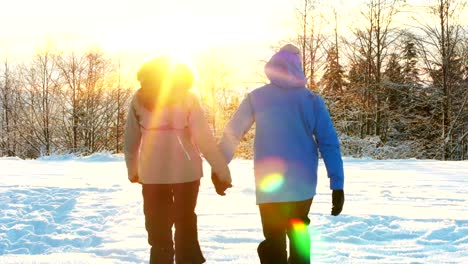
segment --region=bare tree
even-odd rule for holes
[[[4,66],[3,73],[0,80],[0,99],[1,119],[0,128],[2,132],[2,136],[0,138],[0,144],[2,151],[2,155],[13,156],[16,154],[16,146],[17,142],[14,134],[15,124],[15,119],[14,114],[15,110],[15,101],[16,93],[14,83],[13,75],[10,64],[7,57],[5,59],[3,65]]]
[[[64,143],[67,149],[71,149],[73,151],[77,151],[81,143],[80,140],[82,140],[80,136],[81,122],[84,112],[83,100],[82,96],[84,88],[84,82],[86,74],[86,56],[80,56],[75,52],[71,52],[67,54],[61,54],[56,57],[56,61],[60,74],[63,79],[64,85],[62,88],[63,95],[62,114],[62,126],[64,134],[63,137]]]
[[[83,145],[85,152],[90,153],[96,152],[104,149],[104,144],[107,140],[104,131],[109,128],[110,120],[106,118],[106,113],[108,110],[108,105],[104,104],[105,98],[108,95],[109,91],[114,85],[109,77],[113,69],[110,60],[106,58],[103,52],[98,50],[92,50],[85,53],[86,63],[86,67],[84,83],[84,89],[82,94],[83,98],[84,108],[81,124],[83,140],[84,140]]]
[[[117,87],[110,92],[109,96],[108,96],[113,104],[106,104],[109,105],[113,105],[114,107],[113,111],[111,110],[106,111],[107,114],[111,114],[115,113],[112,119],[112,124],[111,126],[112,130],[109,136],[113,141],[115,145],[113,150],[117,153],[120,153],[123,143],[124,128],[127,110],[132,94],[132,90],[128,88],[124,88],[121,76],[121,59],[119,55],[117,65]]]
[[[362,95],[365,112],[362,119],[362,135],[376,135],[385,137],[386,130],[381,127],[387,127],[383,122],[387,122],[382,114],[386,108],[385,101],[386,96],[382,84],[383,79],[382,76],[391,46],[397,38],[391,26],[394,16],[398,11],[398,6],[399,0],[369,0],[367,4],[367,9],[361,13],[367,24],[354,30],[355,41],[351,44],[353,52],[350,60],[356,62],[360,61],[365,63],[365,71],[361,73],[364,81],[361,93]]]
[[[460,131],[461,135],[459,138],[459,145],[461,149],[460,157],[462,161],[463,160],[467,159],[468,155],[467,156],[468,150],[468,107],[466,104],[460,108],[464,114],[461,120],[462,125]],[[468,93],[468,40],[467,31],[465,28],[465,36],[460,48],[460,52],[462,60],[461,61],[463,76],[463,88],[466,93]],[[465,97],[465,103],[466,101],[466,95]]]
[[[302,0],[301,7],[296,8],[296,13],[298,17],[300,28],[300,33],[297,34],[297,39],[292,42],[301,48],[303,68],[308,81],[308,87],[314,91],[318,91],[316,80],[318,72],[324,65],[325,63],[326,52],[323,51],[323,47],[325,38],[322,32],[322,16],[317,7],[320,3],[316,0]]]
[[[47,48],[37,53],[30,64],[21,67],[21,77],[23,90],[22,103],[23,107],[19,109],[23,123],[27,125],[29,133],[22,133],[22,136],[31,148],[39,155],[50,155],[53,147],[55,145],[54,138],[54,131],[56,127],[56,123],[58,111],[59,87],[59,79],[58,70],[56,67],[54,55],[48,46]]]

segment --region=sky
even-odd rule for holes
[[[0,0],[1,11],[0,22],[2,26],[0,30],[0,60],[7,56],[10,62],[21,62],[30,58],[36,51],[48,46],[64,50],[85,50],[91,47],[98,47],[115,58],[119,57],[124,70],[135,72],[142,62],[162,54],[167,54],[192,64],[199,58],[213,55],[223,62],[232,79],[237,79],[236,86],[258,81],[258,74],[263,75],[263,64],[273,53],[280,43],[292,39],[297,29],[296,9],[300,0],[271,1],[267,0],[239,0],[235,1],[219,0],[172,0],[168,1],[154,0],[77,0]],[[336,0],[331,2],[346,9],[347,1]]]
[[[331,194],[324,164],[320,160],[317,192],[309,216],[311,223],[307,229],[312,239],[311,258],[313,263],[405,264],[455,264],[468,263],[468,214],[466,207],[468,196],[468,161],[398,160],[377,160],[348,158],[344,157],[345,179],[345,202],[343,212],[337,217],[330,216]],[[128,182],[123,156],[97,153],[90,156],[78,157],[70,155],[43,157],[36,160],[23,160],[16,158],[0,158],[0,263],[5,264],[71,263],[75,264],[92,263],[116,264],[147,263],[149,256],[149,248],[144,224],[141,185]],[[259,262],[256,253],[257,246],[262,240],[261,222],[254,195],[253,160],[233,160],[230,164],[234,187],[227,190],[227,195],[222,197],[216,194],[209,177],[202,177],[196,212],[198,217],[199,240],[204,255],[209,264],[254,264]],[[206,161],[203,168],[206,176],[211,171]]]
[[[245,0],[235,1],[224,1],[204,0],[196,1],[184,0],[162,1],[140,0],[128,1],[116,0],[85,0],[81,1],[59,0],[46,0],[42,1],[24,0],[6,1],[2,0],[2,20],[12,25],[1,30],[8,36],[20,39],[35,37],[82,37],[103,44],[107,50],[139,47],[139,49],[150,50],[162,48],[179,48],[200,49],[210,45],[265,41],[277,38],[281,30],[281,19],[275,19],[290,11],[290,5],[287,1],[276,1],[276,4],[266,0],[251,1]],[[258,12],[266,7],[266,12]]]
[[[295,10],[290,1],[248,0],[229,1],[207,0],[173,0],[169,1],[137,0],[130,1],[116,0],[82,0],[78,1],[62,0],[0,0],[1,11],[0,22],[0,57],[7,55],[20,61],[46,45],[67,50],[78,50],[99,47],[112,56],[120,56],[123,64],[133,68],[137,67],[144,61],[162,54],[168,54],[189,63],[202,53],[213,52],[226,56],[226,60],[234,61],[235,68],[242,67],[242,59],[246,59],[250,62],[266,56],[268,49],[289,34],[290,14]]]
[[[280,44],[292,39],[297,31],[297,17],[296,8],[300,7],[301,0],[284,0],[280,1],[262,0],[239,0],[235,1],[221,0],[82,0],[0,0],[0,62],[6,58],[13,63],[20,63],[30,58],[36,51],[48,46],[55,47],[61,50],[85,50],[91,48],[100,48],[116,60],[120,58],[123,71],[134,73],[144,61],[162,54],[169,54],[190,64],[207,54],[215,54],[225,65],[235,85],[247,85],[251,82],[257,82],[259,74],[263,76],[263,64]],[[346,1],[342,0],[322,1],[318,6],[325,14],[322,24],[323,32],[331,32],[334,25],[332,10],[336,7],[339,17],[339,32],[344,35],[354,26],[359,23],[360,11],[364,6],[365,0]],[[407,0],[412,7],[403,14],[422,11],[421,6],[429,1],[417,0]],[[407,19],[401,18],[397,23],[407,23]]]

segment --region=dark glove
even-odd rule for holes
[[[232,185],[231,183],[227,183],[220,181],[216,173],[212,172],[211,177],[211,179],[213,183],[217,194],[218,194],[222,196],[226,195],[225,192],[228,188],[232,187]]]
[[[331,211],[331,215],[336,216],[340,214],[343,208],[344,200],[345,202],[344,191],[342,190],[333,190],[332,195],[332,202],[333,206]]]

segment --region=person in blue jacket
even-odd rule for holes
[[[341,213],[344,202],[344,173],[338,137],[332,121],[323,99],[318,95],[306,88],[306,80],[302,67],[299,48],[289,44],[280,49],[265,65],[265,73],[270,83],[254,90],[247,95],[226,127],[220,143],[220,147],[227,161],[231,161],[237,146],[242,138],[255,122],[256,126],[254,145],[254,169],[256,189],[256,201],[259,207],[263,231],[265,240],[260,243],[257,250],[261,263],[289,264],[310,263],[310,237],[307,227],[310,222],[308,216],[312,201],[316,193],[319,150],[324,161],[330,181],[330,188],[332,192],[332,209],[331,214],[335,216]],[[224,191],[231,186],[217,181],[217,175],[213,173],[212,178],[219,194],[224,195]],[[289,237],[289,259],[287,255],[286,238]]]

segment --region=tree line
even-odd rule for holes
[[[356,21],[363,22],[352,26],[345,37],[338,32],[339,17],[334,12],[334,19],[328,18],[327,23],[334,25],[333,34],[323,34],[319,26],[324,21],[319,7],[321,1],[303,0],[297,10],[300,32],[294,41],[302,50],[302,57],[310,88],[319,93],[325,98],[338,130],[342,134],[356,138],[378,137],[382,144],[393,146],[405,144],[411,146],[414,157],[447,160],[467,160],[468,110],[468,46],[467,25],[462,25],[463,20],[461,16],[467,1],[442,0],[426,1],[427,6],[418,6],[419,12],[406,16],[407,24],[397,26],[396,17],[401,15],[402,10],[415,8],[400,0],[368,0],[359,15],[353,14]]]
[[[468,39],[466,26],[460,16],[467,2],[451,0],[432,0],[415,19],[408,17],[409,25],[396,25],[395,19],[405,7],[405,1],[393,0],[367,0],[360,14],[352,14],[365,22],[351,26],[348,33],[339,32],[339,14],[325,16],[320,9],[322,2],[317,0],[298,0],[297,17],[297,36],[283,42],[292,42],[301,48],[303,65],[310,89],[324,97],[341,138],[343,146],[351,145],[349,138],[353,138],[362,146],[362,139],[371,138],[373,146],[409,146],[410,157],[449,160],[466,160],[468,150]],[[2,61],[0,76],[0,156],[16,156],[30,158],[46,155],[65,153],[89,154],[100,151],[121,152],[126,113],[131,96],[136,87],[122,81],[119,59],[110,59],[103,51],[63,52],[46,48],[34,55],[28,63],[13,66],[6,57]],[[226,123],[244,95],[232,89],[224,63],[214,58],[208,58],[199,69],[200,94],[215,135],[219,138]],[[251,157],[252,131],[241,144],[240,151],[244,157]],[[323,33],[321,26],[325,23],[333,26],[332,33]],[[419,17],[428,17],[424,22]]]
[[[88,155],[96,152],[107,151],[114,153],[121,153],[127,112],[132,95],[139,87],[135,77],[129,80],[127,75],[122,74],[120,59],[112,59],[100,49],[93,49],[81,52],[55,50],[50,46],[38,51],[28,62],[14,65],[6,58],[2,61],[0,76],[0,156],[15,156],[23,158],[32,158],[60,154],[69,154]],[[198,68],[201,73],[198,79],[199,86],[205,86],[199,93],[205,108],[207,117],[215,135],[219,137],[226,122],[239,103],[242,95],[229,89],[227,70],[223,70],[223,63],[216,57],[206,59]]]
[[[119,64],[111,61],[101,50],[91,50],[81,53],[73,52],[67,53],[55,52],[47,48],[35,54],[29,64],[11,65],[7,58],[3,62],[3,70],[0,83],[0,156],[15,156],[29,158],[33,158],[46,155],[69,153],[81,153],[86,154],[106,150],[116,152],[121,152],[125,117],[132,90],[128,87],[123,87],[120,81]]]

